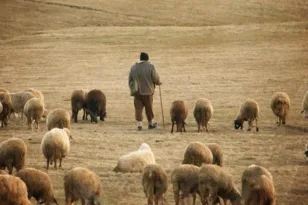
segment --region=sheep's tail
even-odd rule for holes
[[[195,116],[199,127],[200,124],[202,128],[201,127],[201,131],[205,125],[205,109],[203,108],[199,108],[201,107],[197,108],[196,107]]]

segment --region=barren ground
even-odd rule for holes
[[[240,177],[244,168],[251,164],[258,164],[268,168],[274,178],[278,205],[296,204],[301,205],[308,205],[308,170],[304,155],[304,146],[308,141],[308,121],[303,119],[300,113],[303,95],[308,89],[308,3],[304,1],[243,1],[219,3],[212,1],[186,1],[167,0],[163,3],[148,1],[103,1],[95,0],[87,1],[57,0],[59,1],[3,0],[0,7],[0,86],[12,92],[18,92],[31,87],[41,90],[45,97],[47,110],[59,107],[65,108],[70,111],[70,95],[74,89],[100,89],[105,93],[107,100],[107,121],[96,124],[81,120],[80,113],[78,123],[72,123],[72,134],[74,138],[69,155],[64,160],[62,169],[56,170],[52,167],[48,172],[53,182],[56,197],[60,204],[64,204],[63,176],[66,171],[77,166],[86,166],[100,176],[103,186],[102,204],[136,205],[147,203],[141,185],[141,174],[137,173],[120,174],[112,171],[120,156],[137,149],[143,141],[150,145],[156,157],[157,163],[162,164],[167,171],[170,179],[171,171],[180,164],[187,143],[195,141],[220,143],[225,153],[225,168],[233,175],[236,186],[240,189]],[[163,83],[161,87],[166,129],[162,128],[162,117],[158,89],[156,89],[154,104],[155,119],[160,123],[159,129],[137,132],[134,117],[133,99],[129,95],[127,81],[129,69],[138,60],[141,50],[149,53],[151,62],[155,65]],[[29,131],[26,124],[12,116],[8,127],[0,130],[0,142],[11,137],[22,138],[28,144],[27,166],[46,171],[46,163],[40,149],[40,142],[47,129],[45,123],[41,122],[39,131]],[[249,97],[258,101],[261,110],[259,121],[260,132],[246,131],[246,122],[243,130],[234,130],[233,123],[241,103]],[[202,97],[208,98],[213,104],[214,114],[210,122],[209,133],[197,133],[197,127],[192,114],[195,101]],[[269,106],[270,97],[277,91],[283,91],[289,94],[291,101],[291,109],[285,126],[277,126],[274,116]],[[170,133],[170,124],[169,109],[172,102],[177,99],[185,101],[189,108],[186,133]],[[169,204],[174,203],[171,183],[165,196]]]

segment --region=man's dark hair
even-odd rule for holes
[[[140,61],[148,61],[149,59],[149,57],[147,53],[143,52],[141,52],[140,57]]]

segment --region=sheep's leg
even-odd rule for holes
[[[256,123],[256,132],[260,131],[259,130],[258,123],[258,119],[257,118],[255,119]]]
[[[35,119],[36,127],[36,129],[39,129],[39,124],[38,119]]]
[[[178,187],[173,191],[174,193],[174,195],[175,205],[179,205],[179,196],[180,192],[179,194],[179,188]]]
[[[286,116],[283,116],[282,119],[282,124],[285,125],[286,123]]]
[[[248,127],[247,131],[251,131],[252,124],[252,120],[249,119],[248,122],[249,127]]]
[[[49,168],[50,160],[47,156],[47,171]]]
[[[183,131],[186,132],[185,125],[185,121],[183,124]]]
[[[12,162],[13,164],[12,160],[8,160],[6,163],[7,167],[8,170],[10,175],[11,175],[13,171],[13,167]]]
[[[59,168],[63,167],[62,166],[62,157],[60,157],[59,162]]]
[[[196,193],[191,194],[193,195],[193,205],[195,205],[196,197]]]
[[[160,197],[159,196],[155,196],[154,199],[155,205],[159,205],[158,204]]]
[[[174,127],[174,121],[172,119],[172,124],[171,133],[173,133],[174,129],[173,131]]]
[[[208,124],[206,124],[205,127],[206,132],[209,132],[208,128]]]
[[[202,131],[201,130],[200,127],[201,127],[200,123],[198,123],[198,132]]]
[[[55,156],[54,159],[54,168],[57,169],[57,161]]]
[[[81,203],[82,205],[86,205],[86,202],[84,198],[81,198]],[[90,203],[89,202],[89,204],[90,204]]]

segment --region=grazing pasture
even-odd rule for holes
[[[100,177],[103,189],[101,204],[120,205],[133,205],[146,204],[146,198],[141,185],[142,173],[116,173],[112,171],[120,156],[138,149],[142,142],[149,144],[156,158],[156,162],[166,169],[168,176],[168,190],[165,196],[169,204],[174,204],[170,175],[173,169],[181,164],[186,146],[191,142],[216,143],[220,144],[224,152],[224,166],[232,175],[237,189],[241,189],[241,175],[244,169],[251,164],[258,164],[264,166],[272,173],[277,195],[277,205],[297,204],[302,205],[308,204],[308,164],[305,159],[304,151],[305,145],[308,141],[308,120],[301,115],[303,97],[308,89],[308,1],[271,0],[265,1],[245,0],[219,2],[208,0],[181,1],[177,0],[154,1],[146,0],[141,2],[136,0],[125,1],[117,0],[109,1],[91,0],[87,1],[59,0],[5,0],[0,3],[0,86],[12,92],[20,92],[27,88],[35,88],[40,90],[45,98],[46,109],[65,108],[71,113],[70,97],[74,89],[99,89],[105,93],[107,105],[107,118],[97,124],[82,120],[82,111],[79,112],[78,123],[71,123],[71,151],[65,159],[62,168],[56,170],[51,166],[48,173],[53,183],[55,196],[59,204],[64,204],[63,176],[68,170],[78,166],[86,167],[93,171]],[[157,129],[148,130],[146,120],[142,131],[138,131],[134,118],[133,98],[129,96],[128,83],[128,74],[131,66],[138,60],[141,51],[147,52],[161,78],[162,84],[161,88],[166,128],[162,127],[162,118],[158,88],[154,97],[154,114],[159,125]],[[12,137],[22,138],[28,146],[26,166],[46,171],[46,161],[40,149],[40,143],[47,129],[45,122],[41,122],[38,130],[29,131],[26,123],[12,115],[7,128],[0,128],[0,142]],[[247,131],[248,125],[246,120],[243,130],[235,130],[233,123],[238,113],[240,104],[249,98],[256,100],[261,108],[258,121],[259,132]],[[208,127],[209,132],[198,133],[193,114],[193,106],[198,98],[206,98],[211,101],[214,111]],[[275,117],[270,107],[270,98],[277,91],[287,92],[292,103],[286,121],[286,125],[277,126]],[[183,100],[188,106],[186,133],[170,133],[171,123],[169,112],[171,103],[176,100]],[[197,204],[201,204],[198,197]]]

